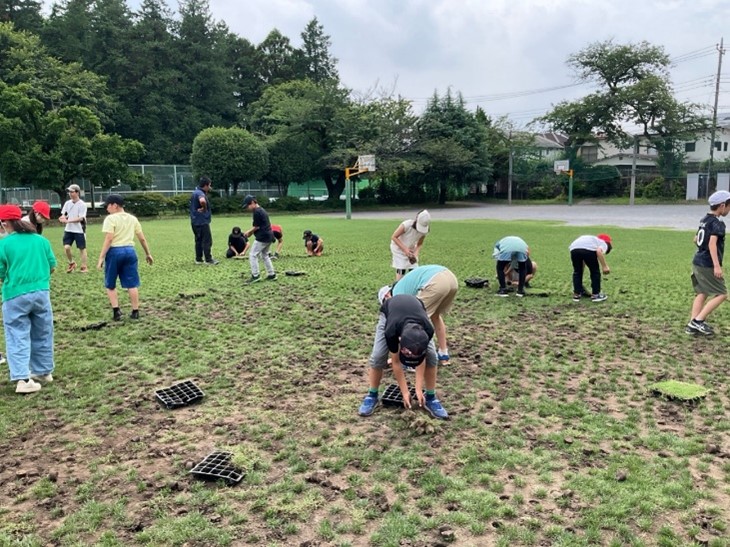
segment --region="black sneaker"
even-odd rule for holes
[[[524,290],[519,290],[519,288],[516,292],[516,296],[521,298],[525,296],[525,294]]]
[[[210,265],[218,265],[220,261],[213,259],[210,260],[205,262],[205,264]]]
[[[139,310],[132,310],[130,314],[130,319],[135,320],[139,320],[140,316],[139,315]]]
[[[577,293],[574,293],[572,299],[575,302],[580,302],[582,295]]]
[[[122,319],[122,315],[121,310],[114,310],[113,313],[113,320],[116,321],[121,321]]]
[[[261,279],[260,275],[256,275],[258,276],[251,276],[247,282],[245,283],[248,284],[252,284],[261,281]]]
[[[509,291],[505,288],[500,288],[497,293],[497,296],[502,297],[508,297],[509,295]]]
[[[699,334],[701,334],[690,325],[692,324],[688,324],[685,328],[685,332],[686,334],[694,336]]]
[[[277,277],[276,273],[269,275],[265,278],[268,280],[270,280],[272,281],[277,279]]]
[[[704,321],[699,321],[692,319],[686,327],[691,328],[698,333],[706,336],[710,336],[714,334],[714,329]]]

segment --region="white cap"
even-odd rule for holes
[[[378,300],[381,305],[384,301],[387,294],[389,294],[391,290],[391,286],[390,285],[386,285],[381,288],[378,292]]]
[[[730,200],[730,192],[724,190],[720,190],[712,194],[708,199],[709,205],[713,206],[722,204]]]
[[[430,221],[430,214],[427,210],[423,210],[417,215],[416,220],[416,230],[420,233],[424,234],[428,233],[429,229]]]

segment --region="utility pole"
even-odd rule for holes
[[[636,167],[637,157],[639,149],[639,144],[638,137],[634,135],[632,147],[632,165],[630,187],[630,206],[635,204],[636,173]]]
[[[512,131],[510,128],[509,135],[509,147],[508,170],[508,204],[511,205],[512,203],[512,197],[513,175],[513,160],[512,137]]]
[[[715,96],[711,132],[711,141],[710,154],[708,168],[707,190],[709,195],[714,190],[710,188],[710,184],[712,173],[715,145],[718,103],[720,87],[720,82],[722,62],[722,56],[724,55],[725,51],[723,47],[723,39],[722,36],[718,48],[718,65],[715,92]]]

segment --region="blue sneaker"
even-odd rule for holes
[[[426,399],[424,408],[435,418],[442,419],[448,419],[448,414],[438,399],[434,398],[435,399]]]
[[[364,399],[360,407],[358,412],[360,416],[369,416],[373,414],[375,410],[379,403],[379,397],[368,394]]]

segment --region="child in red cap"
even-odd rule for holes
[[[53,344],[54,329],[50,293],[50,276],[57,263],[47,239],[37,235],[33,226],[21,220],[21,209],[14,205],[0,205],[0,222],[8,236],[0,240],[0,280],[2,284],[2,308],[7,357],[11,381],[17,382],[16,393],[32,393],[41,389],[41,383],[53,382],[52,374],[54,367]]]
[[[34,204],[28,214],[22,217],[22,220],[31,223],[36,229],[36,233],[42,234],[44,226],[50,219],[50,206],[47,202],[38,200]]]
[[[591,302],[601,302],[606,300],[607,296],[601,292],[601,269],[604,275],[611,273],[604,257],[612,250],[612,240],[608,234],[600,234],[596,236],[588,235],[581,236],[572,242],[569,247],[573,269],[573,285],[574,289],[573,300],[578,302],[587,292],[583,286],[583,274],[585,266],[589,269],[591,281]]]

